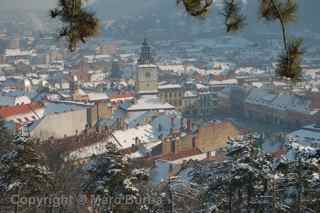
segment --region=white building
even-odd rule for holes
[[[29,128],[29,135],[34,138],[40,139],[41,141],[49,139],[51,136],[57,139],[65,137],[73,136],[79,134],[86,129],[87,123],[87,112],[86,108],[81,110],[78,110],[66,112],[48,114],[41,119],[33,123]]]

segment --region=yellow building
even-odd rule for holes
[[[183,94],[184,94],[182,86],[177,84],[171,84],[169,85],[160,85],[158,89],[161,102],[166,103],[168,103],[174,106],[175,106],[178,111],[181,111],[183,107]]]

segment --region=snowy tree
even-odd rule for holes
[[[80,199],[74,199],[77,198],[81,198],[82,192],[80,188],[81,170],[80,166],[63,152],[56,149],[54,144],[46,144],[39,147],[39,151],[44,154],[45,158],[45,163],[51,172],[52,180],[51,190],[51,194],[57,197],[66,198],[71,198],[66,202],[62,202],[58,205],[53,208],[46,208],[52,210],[56,210],[60,213],[69,212],[80,212],[80,209],[84,209]]]
[[[268,179],[271,168],[270,156],[263,154],[256,146],[256,137],[250,135],[240,141],[230,141],[226,151],[230,159],[218,165],[216,169],[219,175],[213,174],[213,177],[209,183],[209,187],[207,193],[210,198],[215,201],[215,205],[220,211],[227,212],[236,212],[239,208],[244,209],[248,212],[252,211],[259,212],[259,209],[265,208],[265,204],[264,199],[268,192],[267,190],[268,186]]]
[[[189,182],[178,176],[176,176],[169,178],[168,183],[163,186],[162,190],[161,199],[162,207],[161,212],[168,212],[172,213],[185,212],[195,212],[199,210],[200,206],[201,187],[197,183]]]
[[[109,144],[107,147],[107,152],[101,155],[93,157],[93,158],[89,163],[85,165],[83,169],[85,173],[82,182],[82,188],[83,192],[108,201],[109,202],[103,202],[94,207],[98,209],[102,212],[136,212],[148,210],[148,206],[140,200],[149,195],[144,194],[141,186],[146,183],[148,176],[146,172],[140,169],[131,169],[128,162],[124,158],[124,157],[117,149],[115,145]],[[114,200],[120,200],[122,202],[117,202]]]
[[[288,159],[284,157],[280,160],[275,159],[269,154],[261,151],[256,144],[259,137],[252,135],[248,135],[239,140],[230,140],[225,150],[227,159],[221,162],[212,161],[198,162],[190,162],[179,174],[187,177],[192,183],[196,183],[202,192],[200,209],[206,212],[288,212],[319,212],[320,184],[320,166],[317,151],[295,146],[289,146],[288,150],[295,149],[296,155],[295,159]]]
[[[0,191],[7,197],[14,195],[21,197],[39,196],[45,194],[50,186],[52,181],[50,175],[51,175],[48,169],[44,164],[43,156],[37,152],[34,146],[33,141],[17,135],[10,145],[10,148],[0,155]],[[24,208],[24,212],[28,212],[28,207],[26,210],[24,207],[17,204],[15,207],[15,212],[20,212],[20,209]],[[30,212],[34,212],[33,211],[31,206]]]
[[[12,140],[12,136],[9,132],[5,127],[4,120],[3,121],[0,117],[0,154],[4,152],[9,149],[11,140]]]
[[[295,153],[294,159],[282,158],[277,167],[277,177],[275,182],[277,190],[280,191],[278,201],[281,210],[285,212],[317,212],[320,210],[319,206],[320,192],[320,168],[319,157],[316,155],[317,151],[311,148],[303,147],[293,141],[288,144],[289,150]]]

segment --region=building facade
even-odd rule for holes
[[[163,86],[159,86],[159,88],[158,89],[161,102],[166,103],[168,103],[174,106],[175,106],[178,111],[182,111],[183,105],[183,97],[184,91],[181,85],[163,85]]]
[[[146,38],[142,45],[140,59],[139,57],[138,64],[138,68],[136,78],[136,89],[139,94],[153,94],[157,93],[158,87],[158,69],[155,63],[151,53],[151,49],[147,42]]]

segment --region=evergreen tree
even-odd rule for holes
[[[10,145],[10,141],[11,141],[13,137],[10,133],[5,127],[5,125],[4,120],[0,118],[0,155],[1,155],[3,151],[4,152],[9,149]]]
[[[142,170],[138,169],[130,169],[129,163],[125,160],[123,155],[119,152],[114,144],[109,144],[107,147],[107,152],[101,155],[93,157],[93,159],[83,167],[84,175],[82,182],[82,188],[83,192],[90,196],[94,196],[102,201],[108,201],[99,203],[93,207],[99,209],[103,212],[139,212],[141,209],[146,208],[145,204],[137,205],[137,203],[147,194],[142,194],[139,185],[146,183],[147,177],[146,173]]]
[[[10,148],[0,155],[0,190],[7,198],[14,195],[18,197],[29,197],[33,196],[37,197],[43,195],[43,196],[47,193],[52,181],[50,175],[51,175],[48,169],[44,164],[44,160],[42,155],[38,153],[34,146],[33,141],[17,135],[10,145]],[[23,208],[23,212],[34,212],[33,206],[20,206],[18,203],[15,207],[15,212],[19,212]]]
[[[307,148],[289,146],[289,150],[296,150],[296,160],[289,160],[284,158],[279,161],[274,159],[271,155],[262,152],[256,145],[258,137],[250,135],[238,140],[230,140],[226,150],[228,158],[221,162],[212,161],[202,162],[192,162],[187,165],[185,169],[181,173],[183,177],[187,175],[183,172],[188,171],[188,179],[191,179],[191,183],[197,183],[199,191],[203,192],[200,198],[200,209],[206,212],[255,212],[259,213],[280,212],[296,213],[309,212],[319,212],[320,178],[320,168],[319,159],[315,150],[311,151]],[[191,205],[190,202],[184,205]]]
[[[68,41],[70,51],[74,51],[79,43],[80,42],[85,43],[87,39],[98,34],[99,28],[99,22],[93,13],[87,11],[84,7],[85,0],[58,0],[58,6],[54,9],[50,11],[51,18],[59,18],[63,25],[59,32],[59,37],[64,38]]]
[[[302,147],[294,142],[288,144],[290,149],[295,153],[295,159],[291,160],[286,159],[282,159],[276,169],[277,173],[277,178],[275,181],[277,188],[283,193],[279,194],[278,205],[282,208],[279,208],[286,211],[284,212],[295,212],[299,213],[304,212],[318,212],[320,209],[318,204],[320,197],[319,198],[320,192],[320,165],[319,158],[313,154],[316,150]]]

